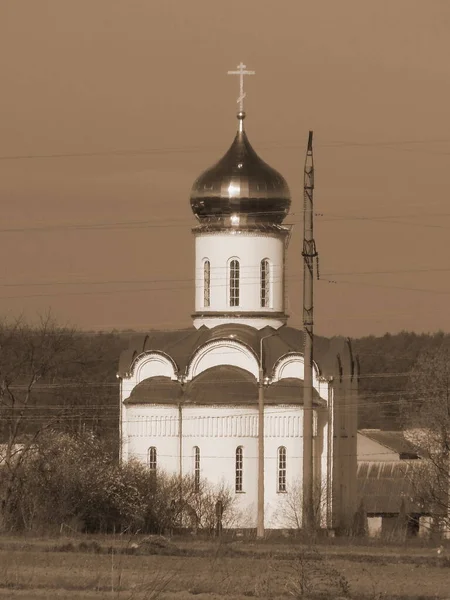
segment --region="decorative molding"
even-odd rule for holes
[[[206,236],[229,235],[244,235],[249,237],[274,238],[278,239],[286,236],[289,234],[289,230],[282,228],[271,231],[255,229],[243,229],[245,228],[237,229],[224,228],[216,229],[204,229],[200,226],[191,229],[192,233],[196,236]]]
[[[258,425],[258,417],[255,415],[237,415],[235,416],[194,416],[184,417],[183,424],[183,437],[194,437],[198,438],[203,437],[226,438],[257,437]]]
[[[302,380],[304,379],[304,356],[299,353],[290,353],[284,355],[277,360],[272,369],[272,381],[274,382],[287,377],[295,377]],[[284,374],[293,364],[301,368],[298,375]],[[313,361],[314,379],[317,383],[320,377],[320,372],[317,364]]]
[[[178,369],[176,364],[170,356],[163,352],[159,351],[147,351],[138,355],[132,362],[128,376],[128,379],[135,377],[136,381],[136,385],[145,379],[155,376],[165,376],[169,377],[173,380],[177,380],[178,376]],[[142,375],[143,371],[147,371],[143,377]]]
[[[147,415],[134,414],[127,420],[128,437],[174,437],[178,436],[179,420],[177,416],[167,416],[155,415],[151,416]]]
[[[241,342],[230,339],[213,340],[199,348],[190,359],[187,369],[186,380],[191,380],[198,375],[207,369],[212,367],[225,365],[234,366],[245,370],[253,374],[256,380],[258,379],[258,361],[256,356],[250,348]]]
[[[258,415],[234,415],[222,416],[206,415],[204,416],[183,416],[183,438],[258,438]],[[150,416],[136,413],[127,422],[128,434],[129,438],[141,437],[154,438],[177,437],[179,430],[179,420],[177,416]],[[264,437],[281,439],[292,438],[302,438],[303,412],[300,408],[298,415],[276,415],[266,414],[264,420]],[[313,410],[313,436],[317,437],[317,412]]]
[[[234,318],[238,317],[243,318],[266,318],[288,320],[288,315],[284,312],[276,311],[272,308],[261,309],[257,311],[244,311],[237,306],[235,310],[228,306],[228,310],[220,311],[210,311],[205,309],[191,314],[191,318],[228,318],[226,317]]]
[[[277,382],[286,378],[295,378],[304,381],[304,356],[299,353],[289,353],[278,359],[273,368],[272,372],[271,383]],[[317,364],[313,361],[313,381],[312,383],[314,388],[322,399],[328,402],[328,392],[329,384],[328,380],[321,375]]]

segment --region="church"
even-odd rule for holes
[[[190,193],[190,204],[197,223],[192,232],[195,245],[195,311],[192,316],[192,327],[176,331],[153,331],[135,337],[120,358],[118,375],[120,386],[121,460],[137,459],[145,462],[151,470],[191,476],[231,489],[238,510],[235,528],[252,529],[258,525],[258,473],[263,473],[263,524],[265,529],[287,529],[291,526],[282,518],[301,496],[303,441],[304,331],[289,327],[286,306],[285,264],[290,228],[283,224],[291,205],[290,189],[281,174],[262,160],[253,148],[245,132],[241,76],[241,108],[237,116],[237,132],[229,149],[219,161],[196,179]],[[313,482],[318,495],[318,516],[321,528],[337,531],[350,528],[356,510],[358,362],[353,355],[350,340],[339,337],[328,339],[315,335],[313,375]],[[263,465],[258,453],[259,410],[257,404],[263,397]]]

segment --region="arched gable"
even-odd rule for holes
[[[290,353],[283,356],[274,364],[272,378],[272,382],[276,382],[285,379],[291,378],[304,380],[304,356],[299,353]],[[313,386],[317,391],[322,399],[328,400],[328,383],[321,377],[319,369],[316,363],[313,361]]]
[[[210,342],[198,348],[191,358],[187,367],[186,379],[191,380],[198,375],[207,369],[220,365],[226,365],[238,367],[251,373],[257,380],[259,375],[259,367],[257,358],[252,350],[244,344],[238,341],[230,339],[218,339]]]
[[[146,379],[153,377],[167,377],[173,380],[178,380],[178,370],[176,364],[170,356],[162,352],[154,351],[142,353],[135,358],[131,366],[130,373],[130,377],[134,379],[135,385]]]

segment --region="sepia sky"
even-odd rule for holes
[[[284,175],[292,191],[291,215],[286,221],[295,225],[288,253],[287,276],[290,324],[301,327],[303,166],[308,130],[314,129],[316,172],[316,241],[320,255],[320,279],[315,286],[316,330],[318,334],[359,336],[404,330],[425,331],[450,330],[450,3],[446,0],[189,0],[2,0],[0,4],[0,257],[0,314],[9,317],[22,313],[31,319],[50,307],[59,321],[85,329],[138,328],[177,328],[190,326],[194,300],[193,240],[190,228],[196,224],[189,207],[189,190],[196,177],[225,153],[235,136],[238,81],[225,73],[242,61],[257,73],[246,82],[246,126],[250,141],[260,156]]]

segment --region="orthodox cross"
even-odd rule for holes
[[[246,70],[246,66],[241,62],[237,67],[238,71],[228,71],[228,75],[239,75],[240,85],[240,93],[239,97],[237,101],[239,104],[239,108],[240,112],[243,112],[243,106],[244,108],[243,102],[246,95],[244,91],[244,75],[254,75],[255,71]]]

